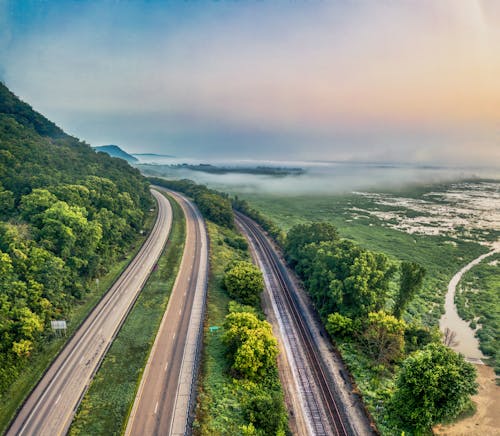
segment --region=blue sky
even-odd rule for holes
[[[189,157],[318,159],[339,160],[348,159],[457,164],[500,162],[500,3],[494,0],[349,1],[128,1],[23,1],[0,0],[0,77],[18,95],[69,132],[94,145],[117,143],[132,152],[157,152]]]

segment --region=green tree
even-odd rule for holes
[[[0,397],[30,361],[25,358],[37,348],[41,352],[50,338],[42,334],[43,326],[55,316],[64,316],[88,287],[89,279],[96,276],[126,250],[143,224],[145,213],[152,205],[149,183],[138,171],[124,162],[93,151],[90,146],[68,135],[25,103],[21,101],[0,82],[0,219],[9,221],[0,223]]]
[[[405,428],[420,431],[428,430],[435,424],[454,418],[465,409],[470,402],[470,397],[477,392],[476,373],[474,366],[464,360],[463,356],[456,353],[442,344],[431,343],[422,350],[416,351],[405,360],[397,376],[395,390],[390,403],[391,416]]]
[[[368,319],[363,333],[360,338],[366,353],[378,363],[387,365],[397,360],[403,355],[404,345],[404,339],[405,323],[397,318],[382,311],[374,312],[368,314]]]
[[[0,182],[0,218],[4,218],[9,216],[13,212],[14,208],[14,196],[12,192],[3,188],[2,184]],[[1,172],[1,166],[0,169]]]
[[[264,283],[262,274],[260,270],[250,262],[242,261],[237,261],[226,273],[224,277],[224,284],[230,296],[243,304],[254,305],[258,305],[260,294],[264,288]]]
[[[260,327],[252,330],[250,335],[241,344],[234,355],[234,362],[232,367],[237,373],[250,380],[261,380],[265,378],[267,371],[274,367],[278,352],[277,341],[272,334],[270,327],[262,324]]]
[[[12,350],[18,357],[23,358],[29,357],[33,348],[33,342],[29,340],[25,339],[21,339],[21,340],[13,343],[12,346]]]
[[[343,337],[351,335],[354,331],[354,327],[352,319],[348,317],[342,315],[336,312],[329,315],[328,316],[326,325],[326,329],[332,337],[338,336]]]
[[[317,244],[321,242],[332,242],[338,240],[338,233],[335,227],[329,223],[321,222],[315,222],[308,224],[300,224],[292,227],[287,234],[285,245],[285,250],[288,260],[292,266],[295,266],[301,258],[301,251],[306,245],[314,243]]]
[[[31,193],[22,197],[20,207],[22,216],[25,220],[39,226],[41,219],[41,214],[52,206],[57,200],[56,196],[46,189],[42,189],[38,188],[33,190]]]
[[[418,264],[413,262],[402,262],[400,268],[400,284],[398,293],[396,297],[393,311],[394,317],[401,318],[402,313],[406,310],[409,303],[420,290],[422,286],[423,280],[426,272],[424,268]]]
[[[253,330],[259,327],[261,322],[254,313],[244,312],[232,312],[226,316],[224,324],[224,334],[223,339],[228,348],[230,353],[234,354],[239,346],[247,339]]]
[[[264,379],[268,371],[274,368],[276,359],[278,352],[277,342],[272,333],[271,325],[265,320],[261,321],[254,314],[245,312],[233,312],[226,316],[224,325],[225,331],[222,339],[227,346],[233,362],[232,368],[239,376],[254,381],[260,381]]]
[[[287,417],[281,392],[264,392],[260,391],[253,394],[245,403],[245,412],[246,418],[250,421],[250,425],[254,425],[258,432],[254,434],[260,434],[272,436],[277,436],[281,435],[285,436],[285,430],[287,421]]]

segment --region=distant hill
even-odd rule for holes
[[[175,156],[171,155],[160,154],[150,153],[133,153],[132,156],[143,157],[160,157],[171,158],[175,158]]]
[[[238,167],[216,166],[209,164],[189,165],[191,164],[182,163],[184,164],[170,165],[171,168],[180,169],[187,169],[193,171],[199,171],[208,173],[219,174],[235,173],[240,174],[268,175],[273,176],[277,176],[300,175],[305,173],[304,168],[294,167],[274,167],[266,166],[244,167]]]
[[[138,159],[124,151],[119,146],[115,145],[105,145],[101,146],[92,147],[98,152],[103,152],[111,156],[111,157],[115,157],[120,158],[127,161],[127,162],[132,163],[138,162]]]

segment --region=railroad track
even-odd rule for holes
[[[290,290],[293,286],[282,263],[266,238],[253,220],[236,211],[236,219],[247,231],[262,253],[279,286],[279,298],[275,300],[276,304],[287,311],[297,333],[298,344],[292,339],[292,352],[298,354],[302,351],[305,362],[311,370],[314,379],[312,383],[316,385],[330,429],[326,429],[321,416],[320,409],[311,391],[305,392],[305,401],[309,403],[312,429],[315,434],[328,434],[331,430],[335,435],[342,436],[351,435],[350,427],[344,415],[337,405],[336,395],[331,386],[332,382],[325,369],[320,353],[312,336],[309,328],[300,312],[296,297]],[[299,367],[298,372],[298,378],[304,378],[304,374]],[[311,380],[301,380],[301,383],[311,383]]]

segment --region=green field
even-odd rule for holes
[[[419,262],[427,271],[422,291],[411,303],[404,317],[407,322],[420,321],[425,325],[436,327],[444,309],[444,298],[449,280],[464,265],[490,249],[478,243],[498,239],[498,231],[494,228],[488,231],[464,228],[458,228],[454,233],[438,232],[434,235],[424,234],[410,234],[396,228],[398,221],[392,218],[385,220],[365,211],[375,211],[382,216],[386,213],[396,211],[402,217],[424,216],[410,206],[385,204],[378,204],[372,197],[356,194],[312,196],[286,196],[255,194],[240,194],[252,206],[271,219],[286,231],[294,225],[314,221],[326,221],[335,225],[341,236],[352,240],[370,250],[383,252],[395,262],[404,260]],[[394,371],[397,366],[391,370],[374,365],[364,354],[355,341],[338,339],[337,344],[347,365],[354,376],[359,389],[382,434],[400,434],[385,410],[385,405],[394,388]],[[498,265],[489,265],[486,261],[477,271],[472,270],[474,289],[482,289],[479,293],[467,292],[466,308],[483,322],[483,332],[479,334],[483,347],[498,346],[498,310],[492,310],[491,306],[498,308]],[[439,190],[445,192],[450,187],[440,185],[426,188],[421,187],[389,194],[399,198],[411,198],[419,202],[431,191]],[[397,274],[393,280],[391,289],[397,289]],[[392,302],[389,298],[387,310],[391,310]],[[440,207],[449,207],[445,202],[441,202]]]
[[[158,267],[151,275],[106,356],[80,406],[68,434],[75,435],[95,435],[99,434],[114,435],[122,434],[126,420],[131,409],[142,373],[164,312],[181,261],[185,237],[185,220],[181,207],[169,196],[173,211],[173,222],[168,242],[158,262]]]
[[[480,340],[480,345],[482,352],[486,355],[491,357],[491,363],[495,368],[496,373],[500,375],[500,355],[498,354],[500,349],[500,339],[499,335],[500,327],[500,252],[485,259],[478,265],[474,267],[465,274],[462,279],[455,299],[460,316],[464,319],[471,322],[471,327],[478,328],[477,335]]]
[[[444,298],[449,280],[462,266],[488,250],[483,246],[475,242],[462,240],[443,235],[436,236],[411,234],[389,227],[387,223],[374,216],[360,214],[356,209],[369,210],[375,207],[382,209],[380,205],[374,205],[373,201],[362,196],[351,194],[323,196],[287,196],[246,194],[240,196],[245,199],[254,207],[270,218],[286,231],[293,225],[313,221],[326,221],[336,225],[341,236],[352,240],[368,249],[384,253],[395,261],[409,260],[417,262],[424,266],[427,271],[423,291],[410,305],[407,317],[421,319],[425,325],[437,325],[439,319],[444,310]],[[397,194],[418,197],[421,193],[421,188]]]

